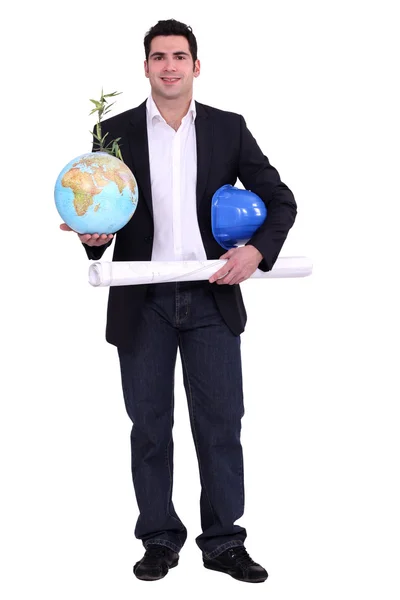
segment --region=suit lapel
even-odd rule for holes
[[[142,192],[142,194],[153,218],[153,213],[151,187],[149,156],[147,131],[146,110],[146,101],[136,108],[131,118],[128,128],[128,134],[129,144],[133,165],[133,173]]]
[[[209,117],[204,105],[200,104],[196,102],[196,118],[195,122],[197,154],[197,180],[196,191],[197,209],[198,209],[205,192],[212,157],[213,135],[212,121]]]

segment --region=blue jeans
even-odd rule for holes
[[[244,414],[240,349],[240,337],[233,334],[222,319],[216,305],[208,281],[150,284],[138,331],[134,332],[135,348],[131,353],[118,348],[125,406],[133,425],[131,433],[132,473],[134,488],[140,514],[135,529],[135,535],[145,545],[157,543],[179,552],[186,540],[187,530],[175,511],[172,501],[173,471],[173,444],[174,374],[178,346],[180,351],[192,432],[198,460],[201,485],[200,507],[202,533],[196,538],[197,546],[211,559],[230,547],[243,544],[247,530],[233,523],[243,515],[244,506],[243,456],[240,440],[241,419]]]

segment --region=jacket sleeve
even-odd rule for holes
[[[86,244],[82,243],[87,255],[88,259],[93,260],[100,260],[103,255],[105,251],[112,243],[115,236],[106,244],[99,246],[89,246]],[[92,148],[92,153],[97,151],[95,139],[93,137]],[[104,123],[103,121],[102,125],[103,127]],[[101,231],[97,233],[102,233]],[[104,129],[103,134],[104,136]]]
[[[82,244],[86,252],[88,259],[98,261],[96,260],[100,260],[106,249],[111,245],[114,238],[113,237],[110,241],[105,244],[101,246],[89,246],[86,244]]]
[[[263,256],[259,268],[263,271],[271,270],[278,257],[290,229],[294,223],[297,212],[297,206],[292,192],[281,180],[278,172],[269,162],[268,158],[264,156],[256,141],[246,126],[244,118],[240,115],[240,133],[239,178],[245,188],[257,194],[264,202],[267,208],[267,216],[265,220],[246,245],[252,245],[258,249]]]

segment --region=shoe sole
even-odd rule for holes
[[[172,564],[168,567],[168,571],[163,575],[160,577],[143,576],[139,576],[133,571],[135,576],[140,580],[147,581],[154,581],[162,579],[167,575],[170,569],[176,567],[178,564],[179,560],[178,560]]]
[[[227,574],[239,581],[249,583],[260,583],[265,582],[268,576],[266,577],[255,579],[248,580],[242,579],[230,573],[230,572],[220,568],[207,565],[203,563],[204,567],[207,569],[222,573]]]

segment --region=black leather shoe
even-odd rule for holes
[[[268,575],[267,571],[261,566],[253,561],[247,552],[244,546],[235,546],[225,551],[212,559],[206,558],[203,553],[203,559],[204,567],[213,570],[225,573],[240,581],[258,583],[263,582],[267,579]]]
[[[149,581],[157,580],[163,578],[168,573],[169,569],[177,566],[179,559],[179,555],[165,546],[157,544],[149,544],[142,559],[135,564],[133,568],[133,572],[138,579]]]

